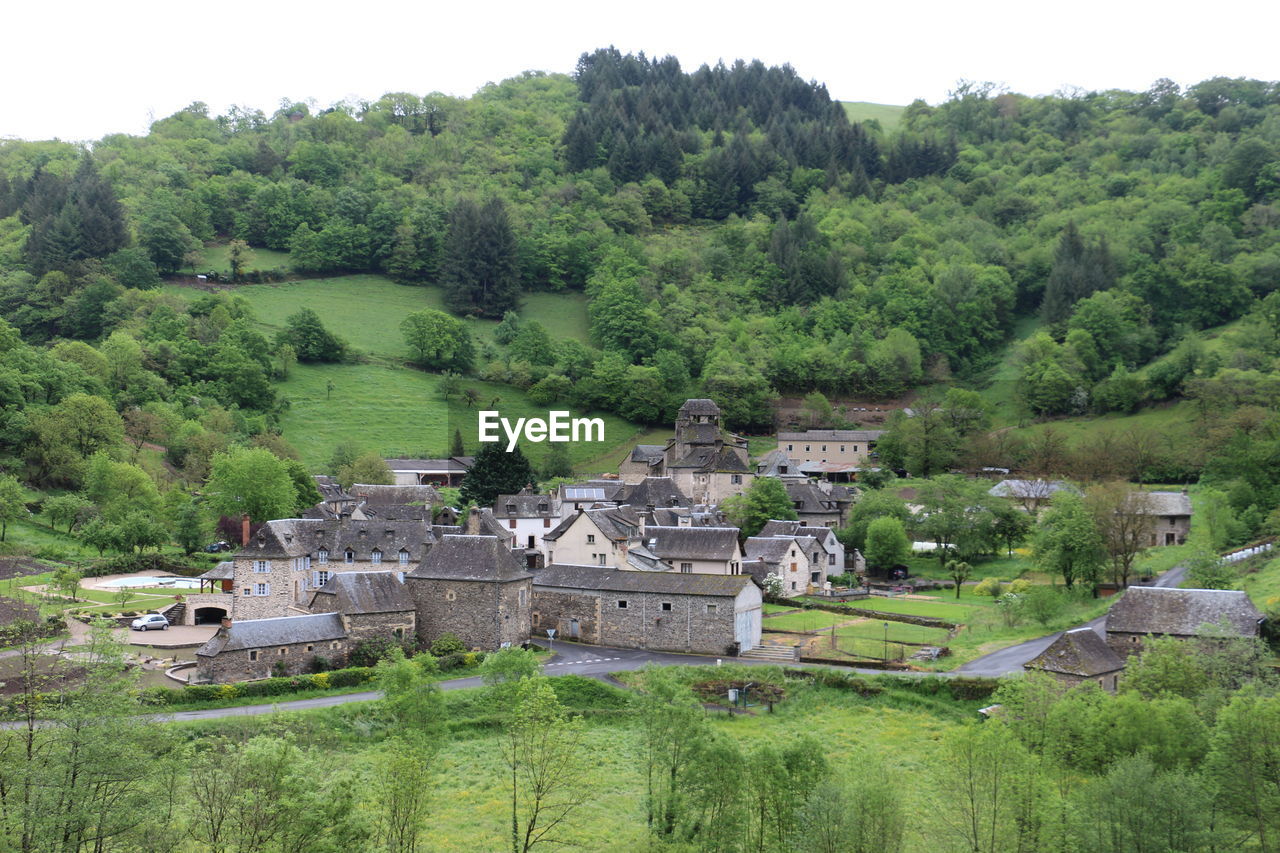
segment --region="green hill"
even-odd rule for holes
[[[896,129],[900,121],[905,106],[889,105],[866,102],[846,102],[841,102],[850,121],[857,122],[872,120],[878,121],[882,129],[887,133]]]

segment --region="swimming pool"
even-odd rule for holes
[[[149,576],[145,577],[133,577],[119,578],[101,582],[98,586],[112,588],[131,587],[144,587],[148,588],[167,587],[178,589],[198,589],[200,585],[199,580],[194,578],[159,576]]]

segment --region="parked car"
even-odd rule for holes
[[[219,541],[205,546],[204,551],[208,553],[219,553],[231,550],[231,545],[225,541]]]
[[[131,624],[132,630],[147,631],[153,629],[167,630],[169,623],[165,616],[157,613],[153,614],[147,614],[134,620]]]

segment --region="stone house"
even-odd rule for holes
[[[562,512],[566,517],[570,512],[597,507],[604,504],[614,504],[626,488],[628,484],[617,478],[604,477],[572,484],[561,484],[557,490],[557,496],[562,504]]]
[[[846,486],[833,485],[827,482],[800,482],[784,481],[784,485],[799,519],[806,526],[834,528],[844,526],[848,512],[856,494]]]
[[[1150,536],[1150,546],[1184,544],[1190,533],[1191,519],[1193,511],[1191,502],[1187,492],[1154,491],[1137,493],[1144,496],[1141,501],[1143,511],[1155,517]]]
[[[649,476],[634,484],[629,484],[615,497],[615,502],[620,505],[632,506],[638,512],[647,512],[651,513],[657,509],[690,509],[694,504],[679,488],[671,477],[655,477]]]
[[[578,565],[596,565],[618,568],[625,564],[628,549],[638,544],[645,524],[633,507],[612,507],[582,509],[567,517],[555,528],[543,536],[547,565],[556,562]]]
[[[530,636],[530,617],[531,575],[513,552],[494,536],[445,535],[427,553],[419,565],[405,576],[405,582],[415,606],[418,639],[428,645],[444,633],[453,633],[470,649],[494,650],[506,644],[520,644]]]
[[[804,535],[780,536],[769,537],[751,537],[746,540],[744,564],[750,573],[763,584],[764,576],[771,573],[779,575],[783,584],[782,595],[788,597],[815,593],[821,591],[825,586],[827,575],[826,553],[813,537]]]
[[[863,571],[861,554],[855,550],[852,564],[846,562],[846,551],[832,528],[823,526],[809,526],[798,520],[769,520],[757,535],[761,537],[778,536],[808,536],[816,539],[826,555],[826,567],[825,574],[842,574],[848,567],[857,571]]]
[[[324,586],[314,592],[306,608],[313,613],[336,613],[341,617],[347,636],[353,645],[367,640],[386,639],[404,641],[416,636],[416,615],[414,603],[398,573],[358,571],[332,575]]]
[[[350,518],[361,522],[375,519],[431,522],[434,507],[442,503],[434,487],[427,485],[406,486],[373,484],[355,484],[348,490],[344,490],[328,478],[323,478],[328,482],[321,484],[317,478],[324,500],[304,513],[304,519],[337,519]]]
[[[820,476],[826,479],[845,481],[855,478],[858,470],[871,464],[875,456],[875,446],[884,431],[876,430],[852,430],[812,429],[806,431],[777,433],[778,451],[785,454],[786,458],[798,463],[798,469],[806,474]]]
[[[1264,618],[1243,591],[1194,589],[1176,589],[1157,587],[1130,586],[1109,610],[1106,619],[1106,641],[1112,650],[1123,656],[1141,652],[1144,639],[1150,636],[1167,636],[1185,638],[1222,636],[1224,630],[1228,636],[1255,638],[1259,636]]]
[[[316,657],[322,657],[338,666],[343,665],[350,650],[350,642],[341,616],[336,613],[317,613],[238,621],[227,620],[212,638],[196,651],[196,682],[217,683],[265,678],[275,675],[296,675],[311,671]]]
[[[671,477],[678,489],[695,503],[718,504],[726,497],[743,492],[756,474],[748,464],[747,439],[724,432],[721,427],[721,410],[711,399],[688,399],[677,412],[674,437],[661,448],[655,445],[637,445],[619,465],[619,475],[627,484],[638,484],[646,477]]]
[[[759,644],[761,633],[762,595],[758,586],[749,575],[721,575],[615,571],[606,567],[550,565],[535,576],[531,621],[534,631],[541,635],[549,628],[556,629],[556,637],[607,646],[721,655],[747,651]]]
[[[988,490],[988,494],[995,497],[1007,498],[1028,513],[1034,515],[1052,499],[1053,495],[1061,491],[1080,492],[1075,487],[1063,481],[1008,479],[1004,479]]]
[[[1109,692],[1115,693],[1118,679],[1125,666],[1124,658],[1117,654],[1093,628],[1083,627],[1064,632],[1042,653],[1023,665],[1025,670],[1047,672],[1068,688],[1087,681],[1095,682]]]
[[[645,548],[672,571],[683,573],[734,575],[741,574],[743,555],[738,542],[739,529],[735,527],[654,526],[644,528],[641,535]]]
[[[499,495],[493,504],[492,516],[511,533],[519,549],[534,551],[545,556],[545,547],[541,539],[559,524],[563,517],[564,505],[557,495],[541,494],[527,488],[514,495]]]

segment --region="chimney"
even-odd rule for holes
[[[232,625],[232,619],[228,616],[224,616],[221,620],[221,627],[224,629],[229,629]]]
[[[250,536],[250,519],[247,514],[242,516],[242,546],[248,547]]]

